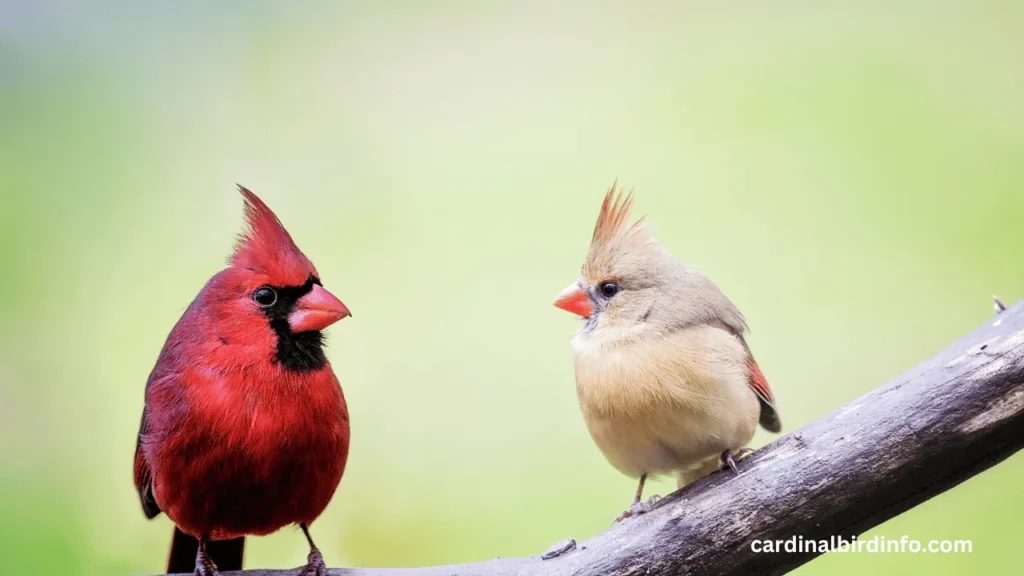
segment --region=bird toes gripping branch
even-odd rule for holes
[[[319,550],[314,547],[309,553],[307,563],[298,574],[298,576],[328,576],[327,568],[323,558]]]
[[[751,454],[754,451],[748,447],[743,447],[735,454],[729,449],[723,451],[719,458],[719,469],[722,470],[731,469],[737,476],[739,472],[736,462]]]
[[[205,542],[200,539],[199,549],[196,556],[195,570],[194,571],[195,576],[220,576],[220,574],[215,563],[206,552]]]
[[[651,511],[654,507],[662,498],[660,495],[653,495],[645,502],[642,501],[643,488],[648,474],[644,474],[640,476],[638,487],[632,505],[615,519],[613,523],[618,523],[630,517],[641,515]]]
[[[297,576],[328,576],[327,568],[325,562],[321,553],[314,543],[309,532],[307,524],[301,524],[300,526],[310,546],[310,551],[307,558],[307,563],[301,570]]]
[[[648,502],[639,501],[632,504],[630,508],[621,513],[614,521],[614,523],[619,523],[628,518],[641,515],[647,513],[652,509],[652,505]]]

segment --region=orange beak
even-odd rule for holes
[[[352,315],[347,307],[335,296],[318,284],[314,284],[312,290],[296,302],[296,306],[289,316],[288,320],[292,332],[297,333],[322,330],[341,319]]]
[[[554,301],[554,305],[559,308],[578,315],[585,318],[590,318],[593,312],[593,304],[586,292],[582,290],[578,284],[574,283],[561,292]]]

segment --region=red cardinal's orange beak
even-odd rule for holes
[[[289,325],[293,333],[322,330],[341,319],[351,315],[347,307],[335,296],[318,284],[314,284],[312,290],[297,301],[295,309],[288,317]]]
[[[578,284],[574,283],[561,292],[555,299],[554,304],[557,307],[588,319],[593,314],[593,304],[586,292],[582,290]]]

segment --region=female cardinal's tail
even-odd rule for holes
[[[198,550],[198,540],[175,527],[169,555],[167,574],[193,574],[195,569],[195,563]],[[241,570],[244,546],[244,536],[233,540],[215,541],[207,542],[206,549],[207,553],[217,566],[219,571]]]

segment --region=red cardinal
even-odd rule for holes
[[[221,570],[241,570],[244,536],[268,534],[292,523],[301,526],[311,548],[302,576],[327,576],[324,560],[310,537],[308,526],[323,512],[340,482],[346,464],[350,434],[347,406],[337,379],[324,353],[322,329],[351,314],[344,304],[323,287],[315,267],[298,248],[272,211],[250,191],[241,186],[248,230],[240,239],[227,267],[209,280],[172,330],[146,383],[145,403],[134,462],[134,479],[145,515],[151,519],[163,510],[176,525],[167,572],[212,576]]]

